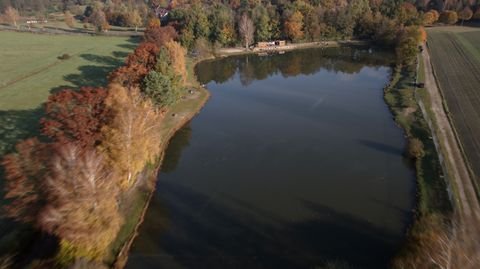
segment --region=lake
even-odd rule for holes
[[[412,218],[412,209],[415,204],[415,172],[402,155],[406,142],[401,129],[395,125],[391,114],[383,99],[383,87],[388,83],[393,55],[354,48],[300,50],[273,56],[244,55],[204,62],[196,66],[197,77],[213,94],[200,113],[174,136],[167,150],[155,193],[142,226],[132,248],[127,268],[379,268],[385,268],[405,238],[405,230]]]

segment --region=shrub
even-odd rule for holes
[[[63,54],[57,57],[58,59],[62,60],[66,60],[70,58],[71,56],[69,54],[65,53],[66,54]]]
[[[411,138],[408,142],[408,156],[413,159],[415,159],[423,157],[425,153],[424,152],[424,147],[423,142],[416,138]]]

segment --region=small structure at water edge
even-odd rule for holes
[[[256,48],[262,49],[266,49],[282,47],[286,46],[286,41],[284,40],[277,40],[277,41],[259,42],[257,43]]]

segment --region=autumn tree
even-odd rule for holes
[[[82,148],[93,147],[99,144],[101,137],[100,130],[107,121],[107,111],[105,105],[105,99],[107,96],[107,92],[104,88],[86,87],[82,87],[79,91],[69,90],[63,90],[57,93],[50,95],[45,105],[45,117],[41,118],[42,133],[54,141],[62,144],[69,143],[75,144]]]
[[[138,27],[142,26],[143,22],[143,20],[141,16],[139,11],[137,9],[133,9],[132,11],[128,13],[128,18],[127,16],[129,26],[134,26],[135,28],[135,32],[137,32],[138,28]]]
[[[113,71],[109,76],[109,82],[119,84],[126,87],[138,87],[142,83],[144,78],[148,73],[148,72],[154,68],[157,62],[157,55],[159,51],[159,47],[155,44],[150,42],[143,42],[127,57],[125,65]]]
[[[399,33],[396,49],[396,53],[398,61],[402,63],[411,64],[415,60],[418,53],[418,46],[422,38],[422,34],[418,27],[414,26],[410,26],[403,29],[403,31]]]
[[[166,26],[162,27],[154,25],[155,26],[148,26],[144,34],[144,38],[146,42],[150,42],[158,46],[158,47],[162,47],[164,44],[168,42],[176,39],[178,35],[177,34],[175,30],[172,26]]]
[[[408,2],[404,2],[406,3],[401,4],[397,12],[397,16],[396,17],[397,21],[401,24],[410,25],[414,24],[415,20],[418,16],[417,10],[415,6]]]
[[[110,244],[116,237],[122,223],[122,218],[119,212],[117,197],[119,192],[115,178],[105,166],[103,159],[94,149],[84,150],[72,144],[64,144],[54,148],[54,154],[51,160],[51,167],[48,175],[45,180],[44,187],[48,195],[48,201],[39,216],[39,224],[42,229],[61,238],[61,246],[60,255],[72,255],[73,257],[86,255],[90,258],[101,258]]]
[[[160,27],[161,25],[160,19],[156,18],[150,18],[147,22],[147,28]]]
[[[419,28],[418,26],[418,30],[420,34],[420,41],[421,43],[425,43],[427,40],[427,33],[424,27],[420,26]]]
[[[97,9],[99,10],[96,10],[91,14],[89,18],[89,22],[93,24],[98,32],[107,32],[110,27],[106,19],[106,17],[105,13],[101,10]]]
[[[411,158],[415,159],[423,157],[424,153],[424,147],[422,141],[416,138],[410,138],[408,142],[408,156]]]
[[[19,19],[19,15],[18,11],[14,8],[10,6],[9,6],[5,9],[4,14],[4,16],[7,22],[8,22],[14,26],[17,27],[17,22]]]
[[[424,14],[423,21],[425,25],[430,26],[434,24],[434,23],[438,21],[440,15],[439,14],[436,10],[430,10]]]
[[[247,49],[248,50],[249,45],[252,43],[255,31],[255,28],[253,22],[248,16],[246,13],[243,13],[238,24],[239,26],[239,32],[244,42],[246,50]]]
[[[159,152],[159,129],[161,124],[162,116],[154,107],[150,101],[143,98],[137,89],[134,88],[129,90],[117,84],[111,84],[106,103],[108,107],[113,113],[113,117],[110,123],[102,129],[104,139],[101,148],[110,164],[119,175],[121,180],[120,186],[124,189],[132,187],[135,183],[135,177],[144,167],[146,163],[154,161]]]
[[[38,215],[46,201],[47,197],[44,186],[44,179],[48,172],[48,164],[50,153],[47,145],[40,142],[36,137],[19,142],[16,146],[16,151],[4,157],[2,162],[5,172],[5,193],[4,197],[8,202],[4,207],[4,211],[7,216],[21,222],[28,222],[36,224],[38,219]]]
[[[458,13],[458,19],[462,20],[462,26],[465,20],[469,20],[471,19],[473,15],[473,12],[468,6],[459,12]]]
[[[449,11],[446,11],[442,12],[439,18],[439,21],[446,24],[450,24],[452,25],[458,22],[458,17],[457,12],[448,10]]]
[[[64,19],[65,23],[68,27],[73,28],[74,26],[74,18],[72,14],[71,15],[70,11],[66,11],[64,14]]]
[[[165,44],[165,48],[168,53],[169,61],[173,70],[176,75],[180,76],[181,80],[183,84],[186,82],[187,78],[186,61],[185,57],[186,53],[186,51],[178,42],[172,41],[170,41]]]
[[[304,35],[303,28],[303,21],[304,17],[300,11],[296,11],[286,18],[285,23],[284,22],[285,33],[289,38],[293,40],[297,40],[302,39]]]

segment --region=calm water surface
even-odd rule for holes
[[[207,84],[212,96],[199,115],[175,135],[168,149],[165,162],[146,219],[134,244],[127,268],[320,268],[333,263],[358,268],[386,268],[389,260],[402,241],[414,202],[414,173],[401,157],[405,142],[402,132],[394,123],[382,96],[382,90],[388,81],[390,55],[345,48],[339,49],[298,51],[270,57],[243,56],[202,63],[196,67],[199,80]]]

